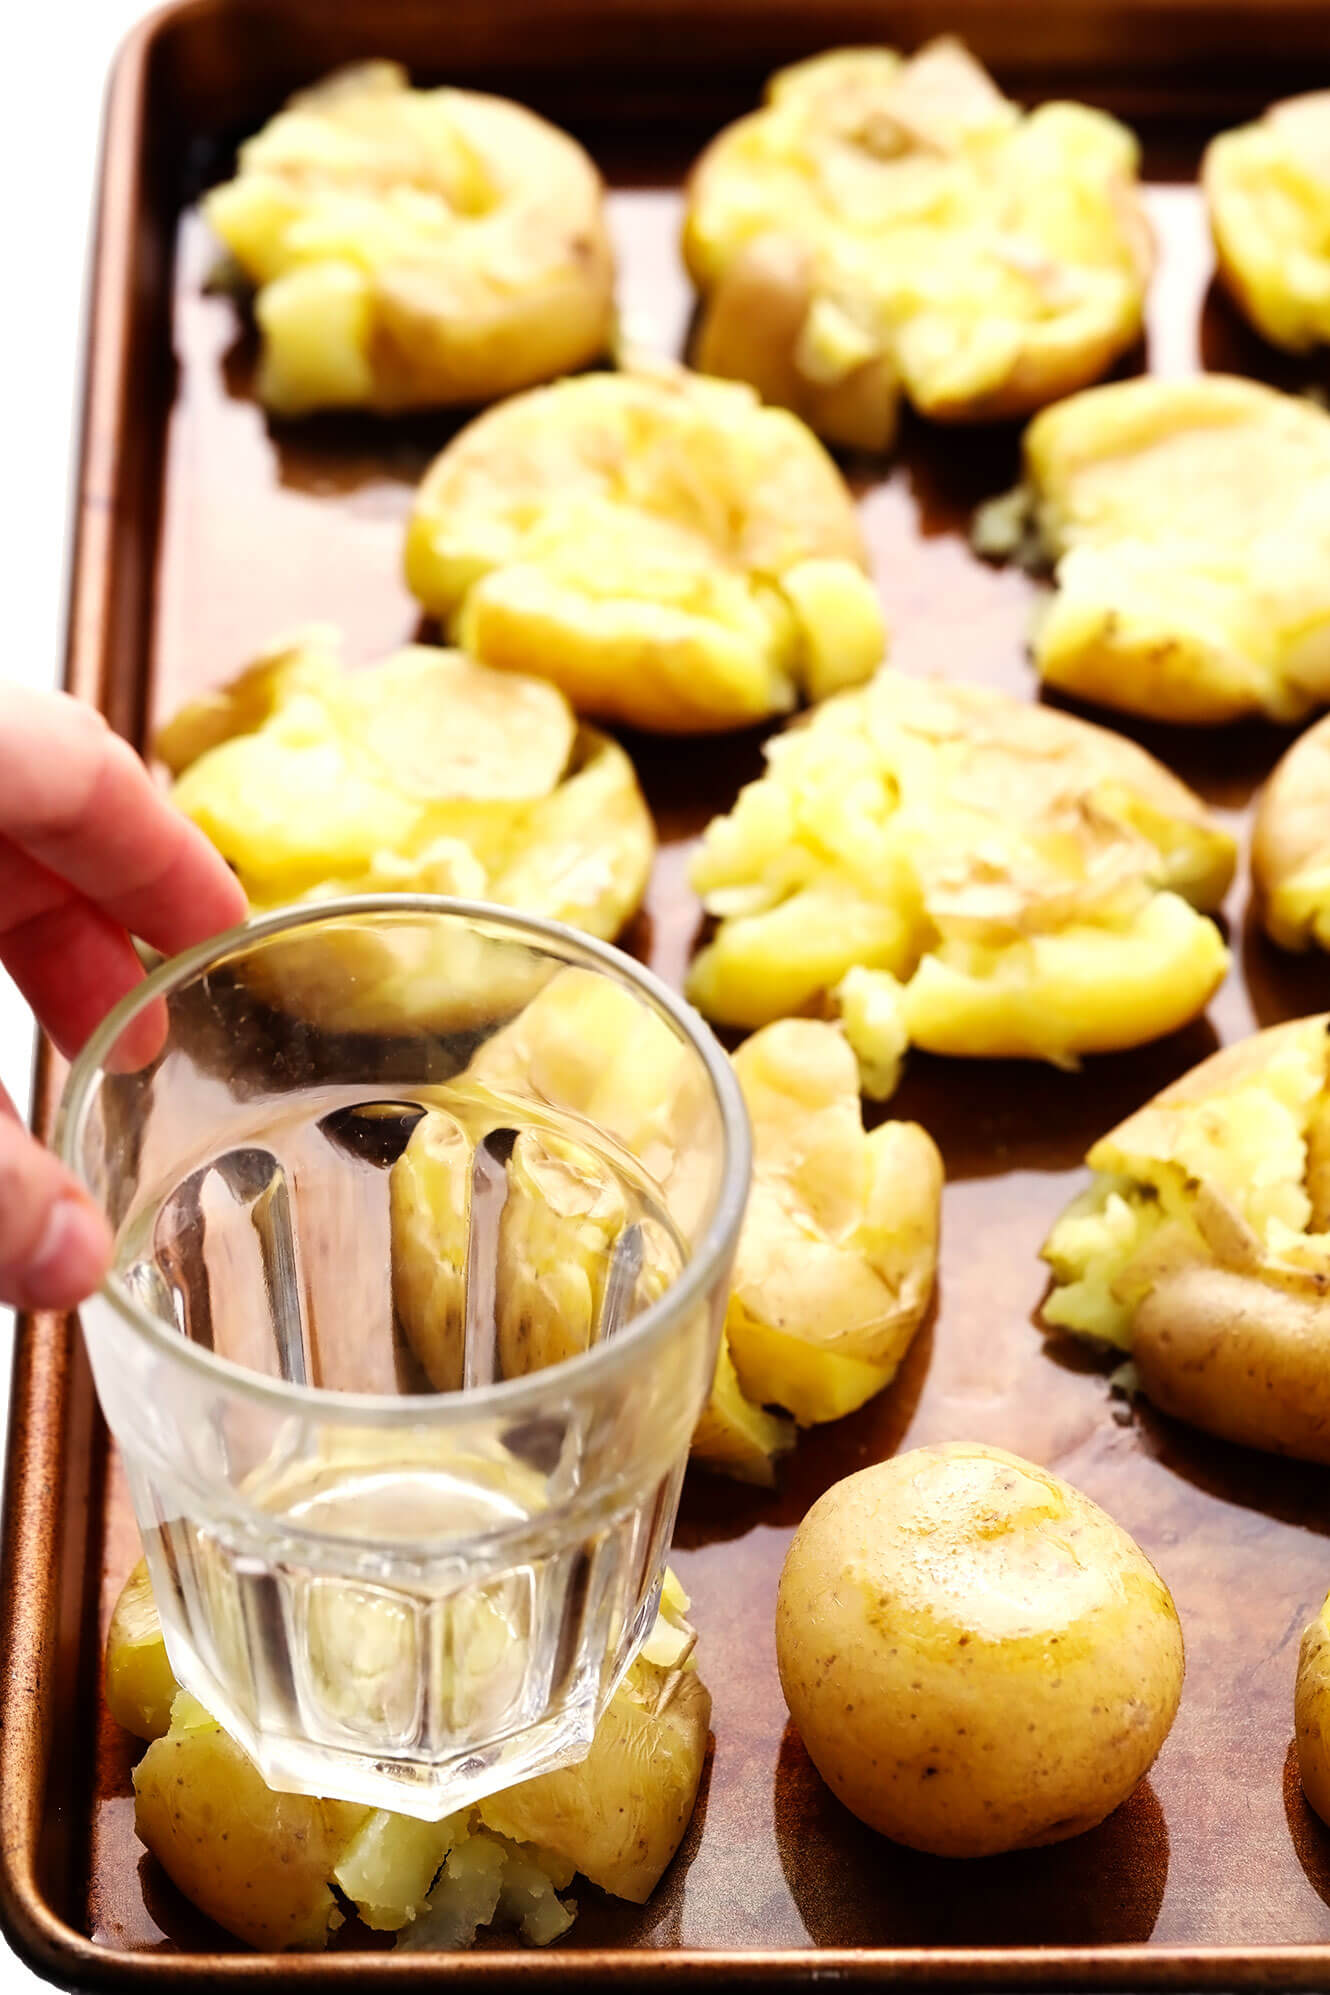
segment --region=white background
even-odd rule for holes
[[[5,10],[7,92],[0,127],[0,188],[4,189],[6,298],[0,321],[0,390],[3,394],[5,464],[0,519],[3,630],[0,677],[35,686],[55,685],[61,672],[70,484],[77,440],[86,263],[105,81],[118,42],[149,8],[140,0],[42,0]],[[0,1080],[16,1102],[27,1107],[33,1037],[27,1012],[0,970]],[[0,1991],[33,1990],[41,1985],[0,1942]],[[12,1328],[8,1314],[0,1310],[0,1426],[7,1406]]]

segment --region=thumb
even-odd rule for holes
[[[73,1177],[20,1123],[6,1097],[0,1096],[0,1302],[23,1308],[71,1308],[95,1290],[111,1263],[112,1241],[109,1225]]]

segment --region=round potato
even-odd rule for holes
[[[1330,1595],[1302,1634],[1295,1687],[1295,1740],[1301,1783],[1310,1806],[1330,1825]]]
[[[690,179],[683,254],[704,302],[694,357],[703,370],[751,382],[767,400],[791,408],[834,444],[880,450],[892,442],[901,390],[917,410],[937,420],[988,420],[1022,414],[1097,379],[1139,336],[1153,249],[1136,182],[1138,148],[1129,131],[1104,114],[1070,103],[1046,104],[1024,117],[958,42],[941,38],[907,59],[884,48],[847,48],[795,65],[770,79],[763,108],[727,128],[706,148]]]
[[[206,197],[204,215],[258,292],[254,310],[263,342],[257,391],[268,408],[287,417],[333,406],[385,411],[482,403],[587,364],[608,349],[613,317],[613,264],[599,175],[580,145],[534,114],[504,99],[456,89],[413,90],[396,64],[373,61],[341,72],[297,96],[240,151],[238,175]]]
[[[1252,838],[1252,874],[1265,930],[1279,946],[1299,951],[1314,943],[1330,950],[1330,716],[1326,716],[1301,735],[1283,756],[1262,790]]]
[[[1002,1450],[967,1442],[916,1450],[845,1479],[816,1502],[791,1542],[779,1586],[775,1636],[782,1687],[805,1747],[836,1796],[868,1825],[910,1847],[945,1856],[975,1857],[1062,1840],[1095,1826],[1125,1799],[1154,1761],[1175,1717],[1183,1679],[1183,1639],[1169,1590],[1132,1538],[1089,1499],[1050,1473]]]
[[[788,412],[761,407],[749,389],[662,365],[629,373],[585,375],[511,400],[470,424],[436,459],[418,490],[406,542],[406,576],[413,593],[471,655],[492,666],[552,678],[578,710],[661,732],[703,732],[745,726],[867,678],[883,659],[885,632],[853,500],[838,470],[812,434]]]
[[[1270,105],[1259,121],[1219,135],[1205,150],[1202,175],[1220,278],[1240,311],[1266,339],[1287,350],[1300,353],[1330,340],[1330,91],[1320,90]]]
[[[1042,412],[1025,432],[1024,455],[1040,544],[1056,565],[1054,598],[1041,606],[1033,637],[1033,661],[1044,682],[1092,701],[1155,719],[1186,724],[1225,723],[1258,713],[1280,722],[1297,720],[1330,697],[1330,580],[1325,523],[1330,502],[1330,416],[1311,402],[1238,377],[1212,374],[1188,379],[1138,379],[1091,389]]]
[[[1327,1017],[1322,1015],[1268,1029],[1211,1057],[1095,1144],[1088,1156],[1095,1178],[1055,1224],[1042,1250],[1055,1279],[1042,1311],[1044,1323],[1131,1352],[1143,1390],[1161,1409],[1231,1441],[1321,1462],[1330,1461],[1330,1099],[1327,1089]]]

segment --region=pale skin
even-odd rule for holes
[[[143,972],[130,940],[132,934],[169,956],[243,919],[247,908],[240,885],[203,835],[170,805],[133,751],[93,710],[66,696],[0,685],[0,960],[62,1054],[74,1054],[112,1005],[142,979]],[[0,1088],[0,1301],[27,1308],[71,1308],[97,1287],[109,1264],[112,1244],[108,1224],[64,1167],[28,1133],[13,1102]],[[127,1061],[151,1058],[160,1023],[147,1013],[134,1044],[121,1049]]]

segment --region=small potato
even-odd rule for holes
[[[1280,760],[1261,793],[1252,839],[1252,874],[1264,927],[1274,942],[1287,949],[1303,950],[1313,943],[1330,950],[1330,719],[1327,715],[1299,737]]]
[[[1330,1461],[1330,1095],[1327,1085],[1327,1017],[1322,1015],[1272,1028],[1213,1056],[1097,1142],[1088,1154],[1094,1180],[1060,1217],[1041,1251],[1053,1270],[1055,1284],[1042,1309],[1044,1324],[1131,1352],[1145,1393],[1165,1411],[1232,1441],[1315,1461]]]
[[[1299,1652],[1294,1705],[1296,1746],[1301,1783],[1309,1805],[1330,1825],[1330,1595],[1303,1633]]]
[[[236,870],[255,910],[338,894],[424,891],[487,899],[560,919],[608,939],[616,935],[641,902],[654,851],[654,829],[629,759],[615,742],[578,724],[565,698],[545,679],[498,673],[457,651],[413,644],[362,670],[344,670],[337,631],[317,625],[277,643],[235,681],[187,706],[161,731],[156,748],[176,778],[172,800],[201,827]]]
[[[413,90],[397,65],[379,60],[344,70],[300,94],[241,148],[237,176],[206,197],[204,215],[258,292],[254,309],[262,340],[258,393],[280,416],[339,406],[390,411],[485,402],[584,365],[606,353],[612,329],[613,266],[600,177],[580,145],[535,114],[504,99],[459,89]]]
[[[1330,339],[1330,91],[1320,90],[1274,103],[1257,122],[1218,135],[1205,150],[1201,176],[1208,207],[1220,278],[1242,314],[1268,340],[1291,352],[1304,352]]]
[[[112,1714],[129,1729],[154,1741],[134,1771],[136,1830],[180,1890],[217,1923],[251,1946],[320,1949],[344,1919],[340,1901],[350,1901],[366,1925],[383,1932],[411,1928],[423,1943],[443,1947],[467,1946],[490,1920],[519,1927],[530,1944],[546,1944],[571,1925],[573,1910],[558,1898],[579,1871],[610,1893],[641,1904],[653,1890],[690,1821],[706,1755],[711,1699],[693,1664],[694,1632],[686,1620],[687,1597],[667,1570],[657,1620],[606,1709],[586,1759],[485,1797],[475,1808],[436,1822],[271,1789],[240,1747],[172,1677],[145,1563],[140,1562],[127,1582],[112,1619],[106,1654],[106,1683],[119,1687]],[[169,1729],[160,1721],[163,1686],[169,1687]]]
[[[1139,379],[1088,390],[1042,412],[1025,432],[1024,455],[1040,544],[1056,565],[1054,597],[1040,609],[1032,640],[1034,664],[1045,683],[1104,705],[1168,722],[1211,725],[1261,713],[1279,722],[1297,720],[1330,697],[1330,571],[1325,530],[1330,497],[1330,416],[1311,402],[1238,377],[1211,374],[1185,379]]]
[[[766,774],[742,790],[732,811],[710,824],[691,868],[692,883],[719,924],[690,967],[689,994],[706,1016],[726,1026],[757,1027],[780,1017],[837,1008],[869,1093],[889,1095],[908,1045],[951,1056],[1043,1058],[1068,1067],[1083,1054],[1143,1044],[1195,1018],[1223,979],[1228,957],[1217,927],[1202,912],[1218,908],[1233,874],[1234,845],[1197,796],[1144,751],[1115,733],[981,686],[922,680],[887,670],[768,743]]]
[[[614,374],[588,374],[512,399],[468,425],[434,460],[416,495],[406,543],[407,586],[468,652],[490,666],[552,679],[579,712],[658,732],[688,734],[743,727],[868,678],[882,660],[886,634],[852,497],[840,473],[810,431],[786,411],[761,407],[749,388],[663,365]]]
[[[702,370],[746,381],[835,444],[880,451],[893,441],[901,393],[924,415],[943,421],[985,421],[1022,414],[1097,379],[1138,337],[1153,248],[1137,189],[1137,143],[1120,123],[1082,105],[1051,102],[1023,116],[960,43],[942,37],[907,58],[885,47],[836,49],[779,72],[768,82],[765,105],[718,134],[690,175],[683,249],[703,304],[694,358]]]
[[[1183,1678],[1183,1639],[1169,1590],[1131,1537],[1089,1499],[1048,1472],[999,1449],[967,1442],[914,1450],[845,1479],[816,1502],[791,1542],[778,1589],[776,1640],[782,1687],[806,1748],[832,1791],[865,1823],[897,1841],[940,1856],[975,1857],[1062,1840],[1092,1828],[1124,1800],[1153,1762],[1176,1716]]]

